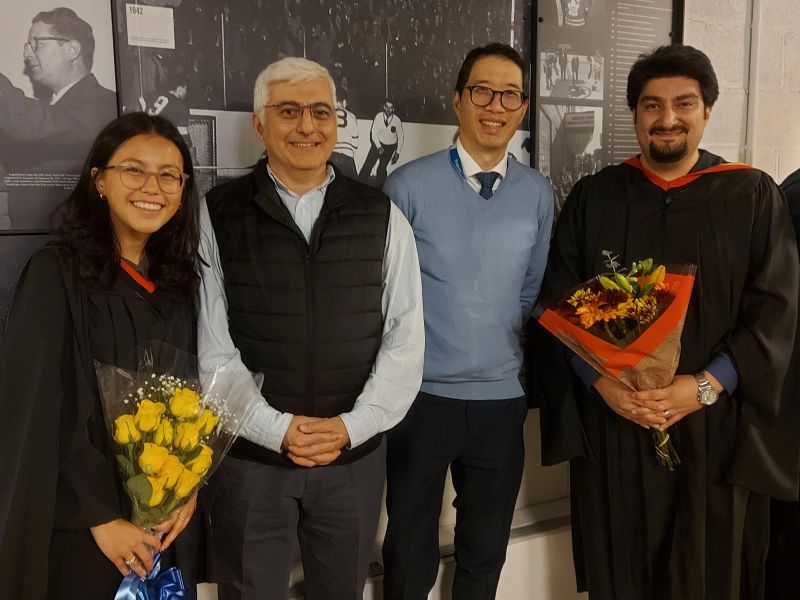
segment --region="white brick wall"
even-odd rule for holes
[[[758,77],[754,117],[753,164],[769,173],[779,182],[796,169],[800,169],[800,32],[800,0],[761,0],[758,55],[757,59]],[[698,47],[708,54],[716,70],[720,85],[720,95],[704,138],[703,146],[729,160],[744,160],[748,99],[751,18],[754,0],[686,0],[685,43]]]

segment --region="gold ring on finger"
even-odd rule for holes
[[[137,556],[135,554],[129,559],[124,561],[125,565],[129,567],[130,568],[135,564],[137,560]]]
[[[670,419],[672,415],[671,412],[667,409],[665,409],[663,413],[665,418],[668,419]]]

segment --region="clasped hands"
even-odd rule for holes
[[[90,532],[100,550],[117,568],[122,575],[126,576],[132,571],[143,580],[153,568],[153,553],[165,551],[185,528],[195,511],[197,503],[197,491],[184,506],[174,511],[167,520],[154,527],[155,534],[143,530],[124,519],[118,519],[90,528]],[[159,539],[159,535],[165,535],[164,539]]]
[[[693,375],[677,375],[667,387],[633,392],[618,382],[606,376],[600,377],[593,385],[609,407],[620,416],[647,429],[653,428],[662,431],[678,422],[686,416],[703,408],[697,399],[698,383]],[[706,373],[709,380],[718,391],[722,387],[716,379]]]
[[[311,467],[329,464],[338,458],[341,453],[341,449],[350,443],[349,435],[343,421],[339,416],[328,418],[310,417],[299,415],[294,415],[283,440],[282,447],[287,457],[299,466]]]

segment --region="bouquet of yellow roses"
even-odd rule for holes
[[[241,382],[240,378],[228,377],[219,369],[206,389],[201,389],[198,379],[184,378],[165,373],[135,372],[96,362],[95,367],[109,433],[114,443],[113,449],[124,489],[132,503],[131,523],[148,530],[167,519],[172,512],[185,504],[202,483],[207,481],[235,439],[249,411],[251,396],[246,393],[248,382]]]

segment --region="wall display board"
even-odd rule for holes
[[[15,281],[28,256],[47,241],[51,214],[74,186],[92,141],[105,124],[117,115],[110,3],[104,0],[70,0],[67,9],[43,0],[32,0],[10,6],[3,12],[3,34],[0,38],[0,335]],[[58,32],[59,22],[65,27],[84,31],[80,40],[67,40]]]
[[[640,54],[682,38],[682,2],[670,0],[539,0],[535,50],[536,65],[535,150],[534,164],[554,185],[558,212],[574,183],[583,176],[593,173],[605,166],[618,163],[639,152],[626,99],[627,76],[631,66]]]
[[[47,230],[51,212],[74,186],[92,141],[103,126],[116,116],[115,86],[110,5],[94,0],[77,0],[69,2],[69,8],[56,8],[51,1],[33,0],[4,13],[4,33],[0,40],[0,233]],[[67,40],[58,28],[82,32],[74,36],[82,39]]]
[[[333,159],[351,174],[368,183],[381,186],[385,174],[407,161],[450,145],[455,133],[455,121],[450,108],[453,88],[461,61],[470,48],[493,41],[508,42],[530,60],[531,0],[313,0],[239,0],[231,3],[214,0],[113,0],[120,111],[145,110],[162,113],[186,125],[201,168],[208,175],[200,182],[203,189],[227,177],[237,176],[257,160],[264,150],[252,132],[253,84],[259,72],[271,62],[285,56],[303,56],[327,66],[337,84],[339,139]],[[529,162],[526,126],[512,142],[512,150],[521,161]],[[213,117],[214,127],[196,120]]]

